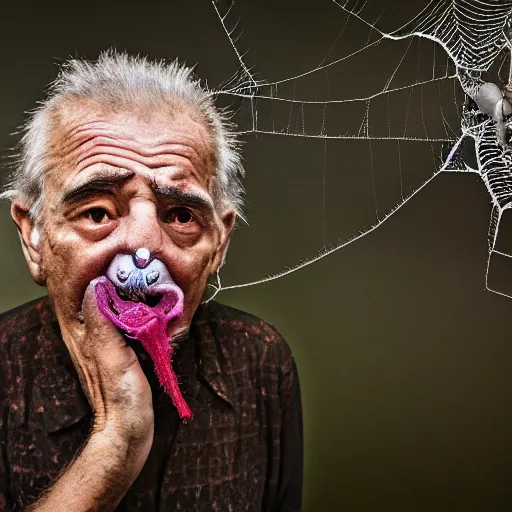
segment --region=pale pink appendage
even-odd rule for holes
[[[157,306],[151,307],[143,303],[126,301],[120,299],[112,283],[105,277],[100,277],[95,288],[97,304],[103,315],[124,331],[130,337],[140,341],[154,363],[155,371],[159,381],[171,398],[178,412],[181,419],[185,422],[192,418],[192,412],[181,394],[177,378],[172,366],[172,348],[167,337],[167,328],[170,321],[180,317],[183,313],[183,294],[177,286],[169,285],[161,285],[154,287],[153,292],[163,296]]]

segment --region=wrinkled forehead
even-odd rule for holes
[[[165,158],[174,152],[187,160],[201,179],[208,190],[212,191],[212,182],[216,168],[216,150],[212,133],[204,116],[191,108],[178,103],[162,104],[158,106],[151,104],[138,104],[133,106],[105,104],[89,100],[73,99],[61,103],[54,108],[49,121],[46,178],[54,187],[61,188],[72,175],[81,172],[88,157],[104,149],[108,153],[119,153],[132,151],[142,163],[150,168],[164,167],[169,161]]]

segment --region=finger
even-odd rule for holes
[[[95,348],[100,349],[98,355],[103,363],[110,367],[121,368],[125,369],[133,365],[138,362],[135,352],[129,347],[119,330],[100,310],[97,303],[96,287],[107,278],[101,277],[91,281],[85,292],[82,309],[83,318],[86,330],[86,337],[89,343],[94,345],[93,349]]]
[[[107,279],[103,277],[94,280],[89,284],[84,295],[84,299],[82,305],[82,316],[88,339],[96,345],[102,345],[113,342],[120,346],[126,346],[124,339],[118,329],[100,310],[97,303],[97,299],[96,288],[102,279]]]
[[[107,279],[103,277],[92,280],[89,284],[85,292],[82,307],[82,315],[84,323],[88,326],[94,327],[106,331],[104,332],[116,333],[118,332],[115,326],[103,315],[98,307],[97,300],[96,288],[102,279]]]

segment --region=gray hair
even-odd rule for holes
[[[214,198],[224,206],[231,206],[243,220],[243,201],[244,191],[240,180],[245,175],[234,125],[230,121],[227,111],[216,108],[213,94],[193,75],[193,70],[178,62],[150,61],[146,57],[134,56],[110,50],[100,54],[97,60],[93,62],[77,59],[72,59],[64,63],[57,78],[49,86],[47,96],[30,115],[22,130],[23,134],[19,144],[19,151],[14,170],[0,198],[13,200],[21,197],[30,209],[31,218],[37,219],[41,212],[44,197],[44,183],[47,166],[46,157],[48,147],[52,115],[59,106],[69,100],[92,100],[106,106],[113,105],[128,108],[151,104],[155,106],[171,101],[195,111],[201,115],[211,136],[213,153],[216,165],[213,187]]]

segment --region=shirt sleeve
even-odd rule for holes
[[[290,398],[287,410],[283,411],[283,425],[281,437],[281,450],[282,463],[280,473],[280,482],[278,488],[273,512],[300,512],[302,505],[303,467],[303,427],[301,395],[298,373],[295,362],[293,362],[293,369],[291,373],[292,381]]]
[[[0,399],[0,512],[6,512],[13,509],[13,504],[10,498],[8,480],[8,472],[5,441],[6,433],[5,416],[6,418],[6,401]]]

